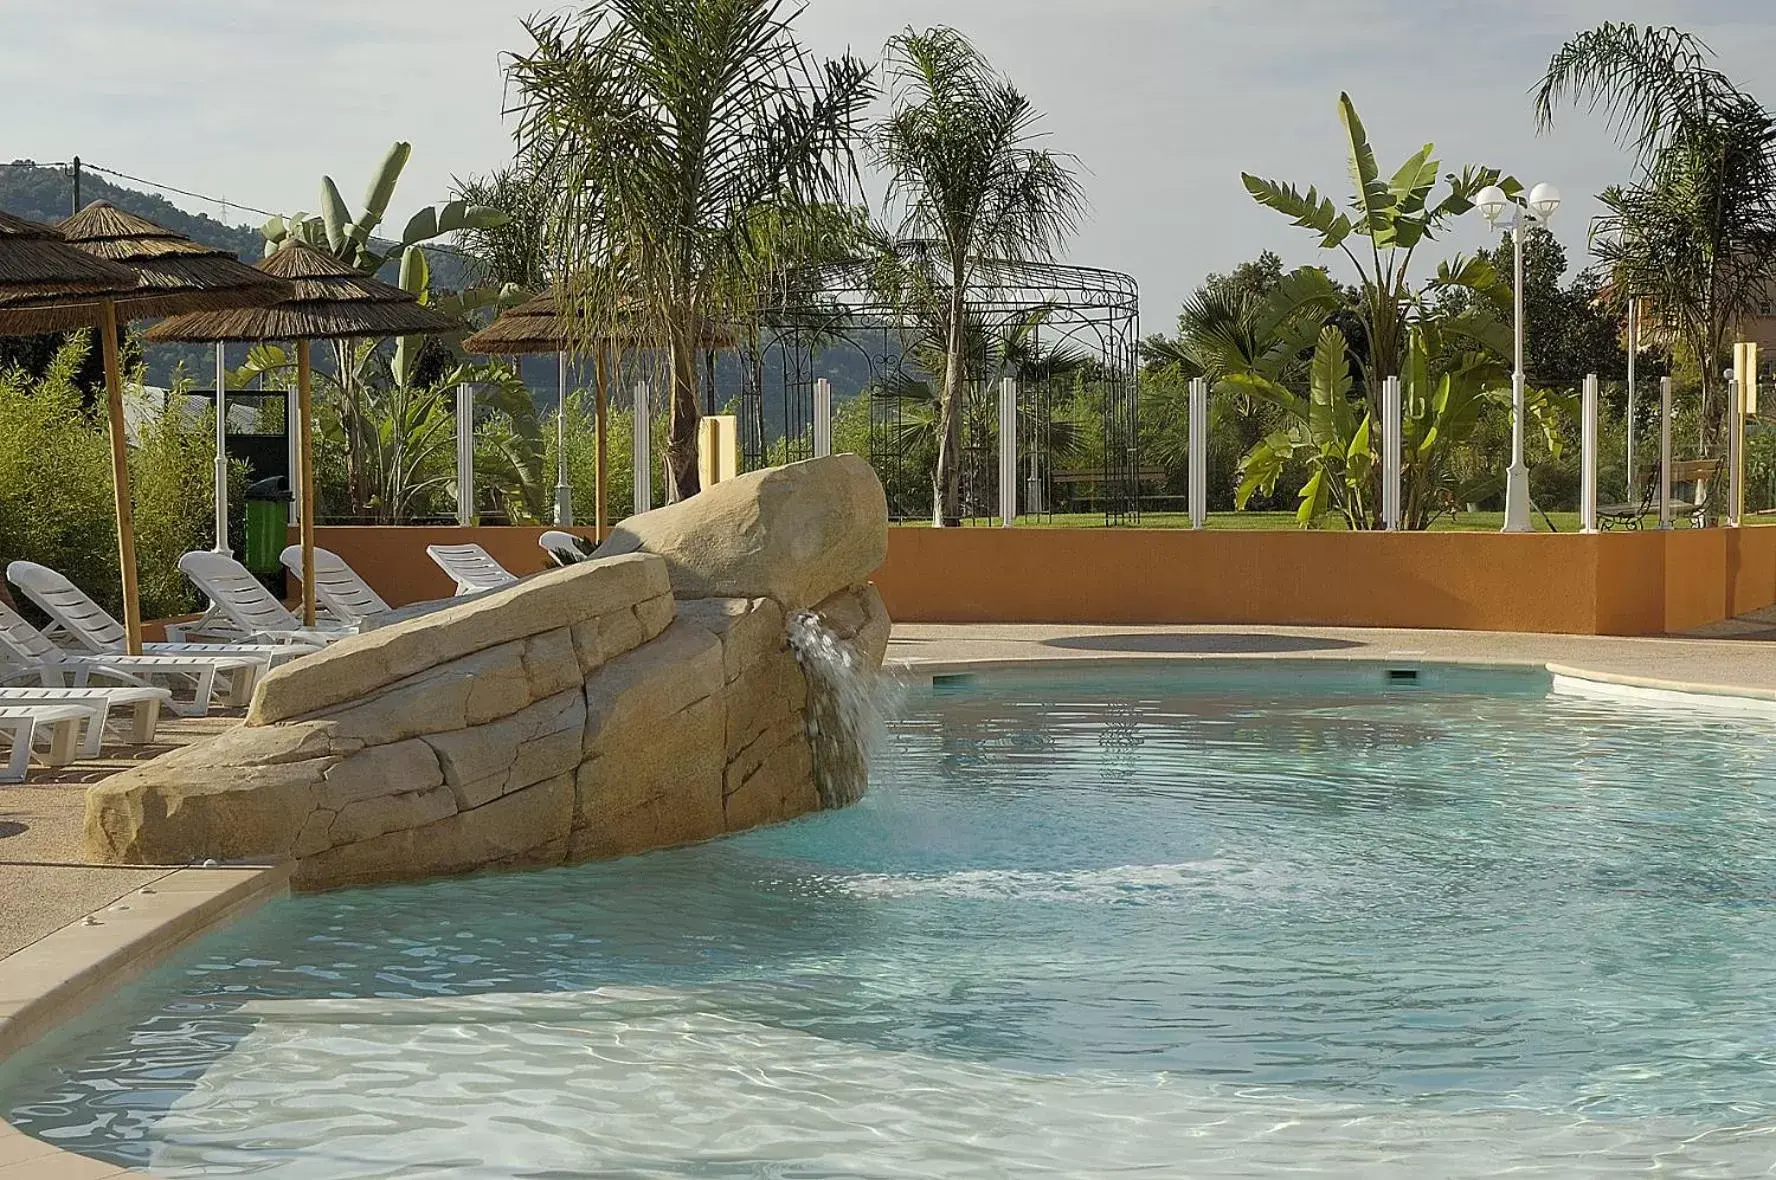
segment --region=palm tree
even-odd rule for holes
[[[938,447],[933,476],[933,517],[935,526],[960,524],[961,395],[965,384],[969,291],[981,267],[993,262],[1052,258],[1062,239],[1074,229],[1084,209],[1083,193],[1064,156],[1032,147],[1039,114],[1026,96],[995,71],[973,45],[956,30],[939,26],[920,32],[910,28],[887,43],[887,68],[892,84],[893,110],[871,136],[876,157],[890,178],[889,201],[900,208],[899,237],[931,240],[936,254],[927,296],[941,301],[945,362],[939,402]]]
[[[760,228],[810,208],[845,203],[858,187],[853,148],[862,111],[872,94],[869,70],[852,56],[816,62],[796,41],[791,26],[801,8],[784,0],[603,0],[582,12],[527,21],[534,49],[510,59],[507,75],[517,94],[519,153],[542,174],[557,178],[548,224],[552,277],[578,308],[587,346],[618,326],[668,355],[672,406],[667,458],[680,495],[697,492],[696,425],[699,418],[696,357],[707,326],[745,321],[754,309],[744,276],[756,272],[773,239]]]
[[[1667,332],[1686,343],[1701,368],[1703,447],[1716,437],[1723,416],[1712,407],[1711,389],[1726,363],[1729,340],[1742,318],[1758,313],[1767,298],[1776,254],[1776,117],[1709,63],[1714,55],[1702,41],[1681,29],[1608,23],[1573,37],[1553,55],[1534,101],[1541,129],[1551,128],[1556,107],[1566,101],[1604,110],[1621,143],[1636,153],[1638,175],[1632,184],[1610,188],[1600,195],[1606,212],[1599,220],[1597,253],[1612,272],[1613,284],[1632,295],[1649,297]]]

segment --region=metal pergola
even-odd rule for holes
[[[1041,516],[1066,508],[1101,510],[1110,525],[1139,521],[1141,477],[1138,456],[1139,294],[1136,280],[1121,272],[1057,263],[987,259],[974,262],[966,302],[970,349],[963,414],[962,473],[964,515],[978,518],[998,512],[999,385],[1006,378],[1017,380],[1020,513]],[[814,385],[823,374],[832,381],[835,405],[864,394],[869,397],[869,457],[888,489],[890,515],[897,519],[929,518],[936,389],[941,385],[943,322],[948,301],[936,280],[940,250],[931,242],[905,240],[884,256],[796,269],[779,274],[759,300],[759,324],[740,345],[743,380],[739,404],[742,462],[750,470],[778,458],[793,460],[811,456]]]

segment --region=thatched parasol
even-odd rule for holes
[[[298,380],[300,513],[305,626],[315,624],[314,565],[314,496],[312,462],[312,405],[309,342],[319,340],[431,334],[460,330],[456,321],[420,304],[414,295],[378,280],[341,261],[299,242],[284,247],[259,264],[258,269],[292,285],[295,294],[274,304],[250,309],[196,312],[163,321],[146,334],[150,341],[249,342],[284,340],[295,342]]]
[[[36,334],[87,326],[97,329],[104,361],[127,649],[132,655],[141,653],[141,626],[117,336],[119,319],[156,317],[203,308],[236,307],[266,302],[288,292],[287,285],[260,274],[228,253],[197,244],[154,223],[96,201],[57,227],[72,249],[94,263],[128,275],[130,280],[107,289],[28,293],[12,291],[0,306],[0,334]]]
[[[559,356],[560,399],[564,411],[567,389],[567,352],[591,339],[595,344],[595,537],[601,541],[605,535],[607,512],[607,411],[606,378],[609,350],[625,351],[658,346],[656,337],[633,326],[641,317],[634,309],[620,306],[613,325],[602,325],[589,333],[585,315],[563,316],[557,291],[549,291],[505,312],[491,324],[467,338],[461,347],[474,354],[509,356],[555,353]],[[565,468],[564,412],[557,417],[558,441],[557,525],[571,523]],[[736,347],[736,335],[723,325],[707,324],[697,346],[711,351]]]
[[[0,211],[0,306],[20,299],[64,297],[77,294],[127,290],[135,283],[135,273],[69,246],[59,230]],[[19,335],[30,333],[0,331],[0,334]]]
[[[199,311],[261,305],[290,296],[290,285],[240,261],[232,252],[198,243],[103,201],[95,201],[57,226],[67,242],[87,255],[126,267],[136,280],[130,289],[110,296],[121,319],[157,318]],[[12,334],[47,333],[94,325],[98,312],[97,299],[82,302],[56,297],[12,299],[0,306],[0,330]]]

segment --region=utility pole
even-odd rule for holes
[[[70,215],[78,213],[82,207],[81,200],[81,160],[77,155],[72,158],[71,170],[72,182],[72,195]]]

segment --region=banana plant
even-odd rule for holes
[[[1467,287],[1487,297],[1479,308],[1504,306],[1509,296],[1497,271],[1480,259],[1443,265],[1427,283],[1415,286],[1410,273],[1416,250],[1474,207],[1474,198],[1483,187],[1496,183],[1512,194],[1522,191],[1520,183],[1491,167],[1473,166],[1442,176],[1448,190],[1437,196],[1440,166],[1433,143],[1426,143],[1388,177],[1383,176],[1365,128],[1348,94],[1339,94],[1338,109],[1344,135],[1352,193],[1344,210],[1312,185],[1304,191],[1291,184],[1242,173],[1245,188],[1256,201],[1289,217],[1292,223],[1313,233],[1321,249],[1340,251],[1357,272],[1360,287],[1356,310],[1367,344],[1361,362],[1364,389],[1375,413],[1382,379],[1400,374],[1413,321],[1427,313],[1439,292],[1450,287]],[[1472,328],[1488,332],[1478,310]]]
[[[1273,404],[1283,412],[1284,425],[1256,443],[1242,460],[1236,502],[1241,509],[1258,490],[1270,494],[1291,462],[1305,460],[1311,473],[1300,493],[1297,521],[1311,528],[1330,512],[1338,513],[1350,529],[1380,528],[1380,432],[1376,416],[1354,393],[1348,342],[1338,327],[1323,327],[1315,346],[1306,397],[1254,369],[1228,374],[1216,388]],[[1505,366],[1495,353],[1479,350],[1455,352],[1464,336],[1445,321],[1426,320],[1412,326],[1401,384],[1401,526],[1413,530],[1426,528],[1438,516],[1481,497],[1493,474],[1465,479],[1460,458],[1487,413],[1508,414],[1511,398]],[[1528,410],[1551,454],[1558,459],[1563,446],[1562,420],[1575,412],[1573,397],[1533,388],[1527,394]]]
[[[321,177],[320,213],[303,212],[270,218],[262,228],[267,257],[291,241],[299,241],[369,273],[375,273],[392,259],[401,258],[422,244],[462,230],[499,228],[510,220],[504,211],[459,200],[423,207],[409,219],[399,238],[383,250],[374,234],[383,221],[411,152],[411,144],[397,141],[390,150],[368,187],[361,212],[354,217],[331,176]]]

